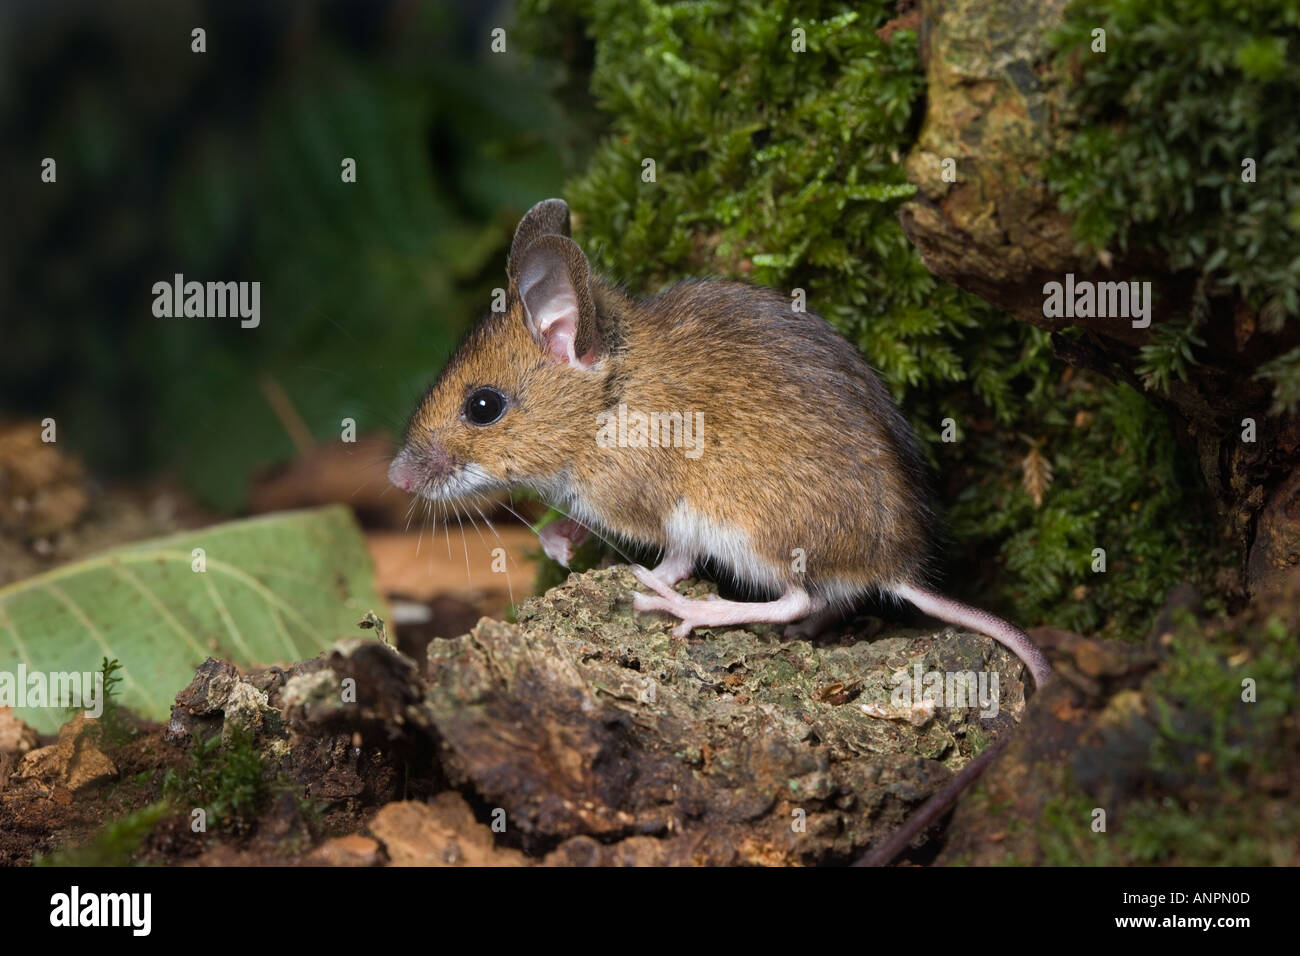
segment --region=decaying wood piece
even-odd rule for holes
[[[667,621],[632,614],[628,593],[636,583],[624,567],[571,576],[566,584],[521,605],[518,624],[484,620],[467,636],[430,645],[427,702],[439,739],[441,764],[452,782],[489,807],[502,808],[522,845],[536,853],[552,847],[586,860],[594,845],[647,836],[612,852],[621,862],[789,864],[847,861],[902,820],[971,756],[971,747],[1011,730],[1025,706],[1020,663],[986,637],[958,632],[893,631],[875,639],[853,636],[821,642],[786,639],[772,628],[722,630],[676,639]],[[921,673],[996,672],[999,713],[985,720],[976,709],[901,705],[893,689],[918,666]]]

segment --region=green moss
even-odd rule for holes
[[[1144,801],[1128,810],[1122,824],[1122,838],[1127,862],[1140,864],[1157,863],[1175,863],[1181,866],[1258,866],[1294,864],[1289,849],[1300,837],[1300,809],[1290,806],[1266,820],[1256,818],[1257,797],[1235,788],[1206,796],[1193,810],[1172,798]]]
[[[88,843],[35,858],[36,865],[59,866],[130,866],[151,832],[166,819],[202,806],[207,813],[209,830],[219,827],[226,833],[238,835],[251,831],[259,815],[285,792],[293,795],[304,830],[281,843],[285,853],[292,853],[321,828],[323,813],[318,802],[307,798],[284,774],[273,773],[248,730],[233,728],[225,739],[218,734],[207,740],[196,740],[191,749],[189,765],[179,771],[169,769],[162,779],[162,798],[104,825]],[[148,787],[152,774],[147,771],[116,786],[133,790]]]
[[[1041,623],[1135,635],[1144,633],[1170,585],[1183,578],[1207,580],[1220,561],[1198,475],[1162,416],[1133,392],[1087,374],[1069,373],[1052,355],[1049,337],[929,274],[900,228],[897,208],[913,192],[899,162],[916,139],[926,86],[914,30],[895,31],[888,43],[875,33],[896,11],[894,2],[755,2],[652,3],[647,0],[523,0],[520,25],[534,48],[557,60],[562,95],[573,104],[580,79],[586,77],[599,119],[589,157],[564,192],[576,214],[576,234],[599,269],[645,295],[680,277],[724,275],[807,292],[808,305],[836,325],[879,369],[927,445],[941,478],[941,502],[950,507],[951,543],[942,549],[956,589],[1029,625]],[[1036,443],[1056,476],[1038,505],[1023,488],[1023,460]],[[941,421],[955,418],[962,440],[943,444]],[[1092,573],[1092,550],[1107,551],[1107,573]],[[807,52],[791,51],[793,30],[806,31]],[[642,160],[655,160],[656,182],[642,182]]]
[[[1285,865],[1294,863],[1294,848],[1300,841],[1300,809],[1286,794],[1285,782],[1297,741],[1292,717],[1300,700],[1300,644],[1292,627],[1275,615],[1259,623],[1201,626],[1186,618],[1171,636],[1165,664],[1151,676],[1143,692],[1156,732],[1151,744],[1150,767],[1160,781],[1161,794],[1120,793],[1105,802],[1077,790],[1066,771],[1051,789],[1057,794],[1046,803],[1037,830],[1046,863],[1057,865]],[[1092,834],[1090,827],[1092,809],[1100,804],[1108,813],[1108,833]],[[1243,700],[1245,679],[1254,681],[1256,701]]]
[[[104,826],[93,840],[83,846],[61,849],[51,854],[34,857],[33,864],[39,866],[125,866],[133,864],[135,855],[158,823],[175,812],[174,808],[164,800],[146,806]]]
[[[103,707],[98,726],[100,748],[110,755],[117,751],[134,737],[137,731],[116,699],[116,689],[123,679],[117,675],[122,669],[119,660],[102,658],[101,669],[103,684]]]
[[[128,711],[121,707],[117,699],[117,690],[123,679],[118,675],[124,669],[118,660],[102,657],[101,662],[102,696],[100,716],[89,730],[97,746],[111,757],[138,735],[138,729]],[[66,719],[72,719],[84,712],[84,708],[79,706],[65,709]]]
[[[1002,455],[1027,453],[1031,444],[1026,437],[1017,451],[1008,450],[1002,434],[971,435],[964,482],[951,507],[951,520],[969,542],[998,541],[1008,572],[1001,577],[1003,591],[1023,622],[1047,622],[1088,634],[1103,631],[1136,637],[1144,635],[1165,591],[1184,578],[1208,580],[1209,569],[1226,560],[1225,548],[1214,540],[1211,521],[1193,500],[1201,482],[1195,465],[1179,448],[1162,415],[1131,388],[1076,379],[1062,386],[1044,377],[1028,395],[1019,427],[1045,438],[1044,452],[1052,462],[1053,481],[1040,507],[1025,493],[1018,470],[978,474],[981,463]],[[1095,549],[1105,551],[1103,567]]]
[[[307,835],[319,830],[324,810],[317,801],[310,799],[284,772],[275,772],[258,746],[251,731],[228,723],[225,732],[205,740],[196,740],[192,746],[189,766],[178,772],[169,769],[163,781],[163,793],[174,805],[188,809],[201,807],[206,811],[210,830],[217,826],[236,835],[251,831],[260,815],[285,794],[291,795]],[[286,851],[293,850],[291,839],[284,844]]]
[[[1048,178],[1075,219],[1076,234],[1091,248],[1156,252],[1172,271],[1186,271],[1197,280],[1197,304],[1185,322],[1158,330],[1155,341],[1144,348],[1142,372],[1148,384],[1161,390],[1183,375],[1196,347],[1204,346],[1196,331],[1208,318],[1207,296],[1238,293],[1258,312],[1262,331],[1277,332],[1300,316],[1300,181],[1294,174],[1300,155],[1300,116],[1293,106],[1300,93],[1300,5],[1293,0],[1270,4],[1221,0],[1077,0],[1054,39],[1063,71],[1076,77],[1069,91],[1075,129],[1047,167]],[[1274,385],[1274,412],[1300,407],[1300,347],[1261,367],[1260,375]],[[1092,52],[1092,30],[1105,29],[1107,52]],[[1254,182],[1243,182],[1243,162],[1254,162]]]
[[[1038,826],[1039,842],[1045,864],[1052,866],[1075,866],[1085,864],[1105,866],[1119,865],[1120,861],[1116,852],[1114,840],[1105,832],[1097,833],[1092,830],[1093,814],[1097,803],[1083,794],[1066,792],[1055,796],[1045,803]]]
[[[1166,865],[1191,866],[1262,866],[1294,863],[1290,849],[1300,837],[1300,807],[1281,806],[1261,820],[1260,796],[1234,787],[1192,800],[1172,795],[1129,802],[1120,813],[1109,813],[1107,832],[1094,833],[1091,828],[1093,801],[1082,795],[1056,797],[1046,805],[1038,828],[1045,864],[1056,866],[1078,865],[1101,866]]]
[[[238,832],[250,827],[256,815],[270,800],[275,784],[270,775],[266,760],[256,746],[251,733],[246,729],[232,727],[226,741],[218,734],[205,741],[196,739],[191,749],[190,765],[179,772],[169,770],[164,782],[164,794],[177,805],[204,808],[211,823],[229,827]]]
[[[1273,617],[1247,634],[1229,630],[1205,632],[1187,620],[1173,639],[1166,663],[1152,679],[1159,735],[1153,754],[1154,765],[1171,773],[1182,771],[1198,753],[1207,763],[1201,774],[1224,786],[1239,784],[1248,773],[1267,773],[1281,769],[1283,757],[1271,743],[1277,740],[1300,702],[1297,680],[1300,643],[1279,618]],[[1247,702],[1243,681],[1252,682],[1257,700]]]

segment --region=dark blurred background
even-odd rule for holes
[[[354,418],[359,434],[397,433],[415,398],[502,280],[503,257],[514,221],[533,201],[560,192],[564,167],[581,162],[581,139],[549,96],[553,80],[514,43],[511,4],[456,2],[57,2],[34,0],[0,8],[0,417],[58,420],[60,446],[84,457],[94,473],[111,481],[174,473],[204,506],[225,512],[244,507],[252,474],[303,449],[302,423],[315,441],[338,439],[343,418]],[[151,286],[178,273],[190,280],[261,282],[261,326],[244,330],[235,318],[156,318]],[[506,53],[491,52],[491,30],[507,29]],[[57,161],[57,183],[40,181],[45,157]],[[340,180],[343,158],[356,159],[356,183]],[[195,27],[206,30],[206,53],[191,52]]]

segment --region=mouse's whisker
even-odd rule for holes
[[[460,529],[467,573],[467,585],[472,588],[472,577],[468,555],[468,548],[463,526],[462,518],[459,509],[455,509],[455,513]]]
[[[409,533],[412,518],[415,513],[416,505],[420,499],[413,495],[407,510],[404,532]]]
[[[418,558],[420,554],[425,527],[428,521],[428,517],[430,510],[427,505],[427,499],[424,510],[425,514],[423,515],[420,523],[419,532],[417,539],[416,556]]]
[[[446,543],[448,560],[450,561],[452,556],[450,541],[448,510],[445,502],[439,502],[440,508],[440,514],[444,530],[444,534]]]
[[[434,508],[434,502],[431,500],[426,500],[426,519],[429,526],[431,543],[428,556],[429,576],[433,577],[434,572],[433,543],[436,536],[436,528],[437,520]]]
[[[471,501],[471,506],[475,508],[499,543],[506,561],[505,575],[509,600],[511,605],[515,604],[509,570],[509,552],[492,523],[477,502]],[[491,549],[488,547],[488,543],[484,539],[484,546],[490,553]]]
[[[364,489],[371,485],[376,480],[374,475],[367,477],[350,493],[349,498],[354,498]],[[394,487],[390,484],[386,484],[379,495],[381,497]]]

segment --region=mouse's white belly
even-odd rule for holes
[[[717,521],[681,502],[674,509],[665,522],[664,531],[670,555],[687,555],[696,559],[711,558],[732,572],[739,581],[780,593],[787,589],[792,569],[774,567],[757,550],[748,532],[736,525]],[[798,556],[791,556],[792,567]]]

